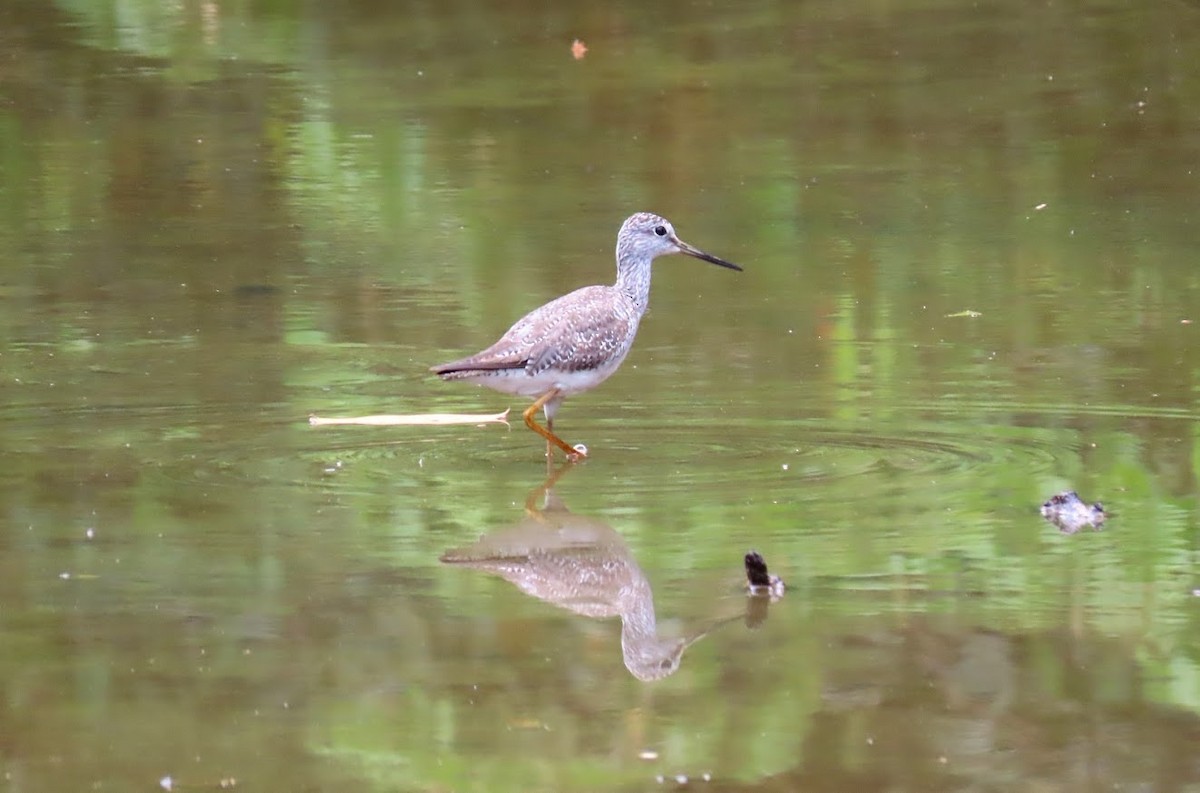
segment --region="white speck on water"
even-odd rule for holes
[[[161,788],[167,791],[171,791],[173,788],[173,782],[172,777],[168,775],[163,777],[159,780],[159,784]]]
[[[69,580],[71,576],[71,572],[64,572],[59,573],[59,578],[63,580]]]
[[[95,534],[94,528],[90,527],[85,530],[85,537],[89,540],[93,539]]]
[[[643,760],[653,760],[658,759],[659,756],[657,752],[652,750],[644,750],[639,753],[638,757]]]
[[[789,469],[789,464],[785,463],[781,466],[783,471],[788,471]]]

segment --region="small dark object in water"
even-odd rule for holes
[[[1053,496],[1041,506],[1041,515],[1065,533],[1073,534],[1088,526],[1098,531],[1108,515],[1099,501],[1089,505],[1082,500],[1075,491],[1064,491]]]
[[[269,284],[255,283],[239,284],[234,289],[234,294],[239,298],[255,298],[260,297],[273,296],[277,294],[281,291],[279,287]]]
[[[745,555],[744,561],[747,578],[747,590],[752,595],[764,595],[776,599],[782,596],[785,590],[785,583],[777,576],[769,574],[768,568],[761,554],[752,550]]]

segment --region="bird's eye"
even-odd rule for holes
[[[667,235],[667,231],[666,227],[662,225],[659,225],[654,228],[654,232],[656,236],[663,237]]]

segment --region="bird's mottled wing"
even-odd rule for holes
[[[592,286],[582,288],[543,305],[516,322],[496,343],[475,355],[435,367],[434,372],[444,374],[467,370],[523,369],[533,375],[553,366],[569,372],[591,369],[608,360],[623,347],[627,347],[639,316],[630,302],[608,287]]]
[[[628,350],[640,318],[633,305],[620,293],[606,287],[589,287],[573,293],[569,311],[550,312],[539,318],[542,324],[529,327],[526,338],[529,342],[526,371],[533,376],[550,368],[566,372],[588,371],[622,359]]]
[[[432,367],[431,371],[439,375],[451,375],[458,372],[481,371],[497,371],[507,369],[524,370],[527,357],[523,351],[515,348],[510,344],[507,335],[490,347],[474,355]]]

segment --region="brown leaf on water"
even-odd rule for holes
[[[580,60],[584,58],[588,50],[588,48],[584,42],[579,39],[575,39],[572,44],[571,49],[572,56],[577,60]]]

